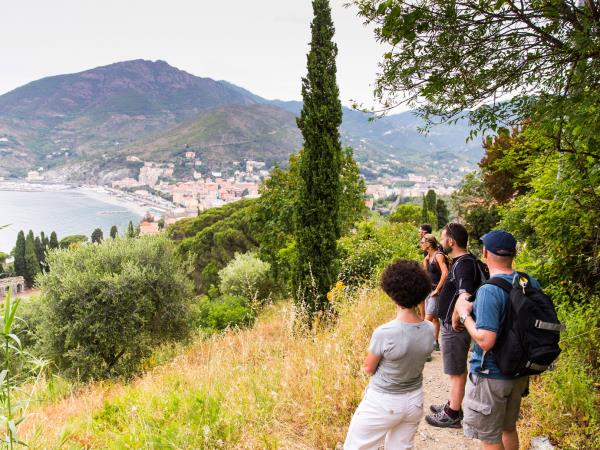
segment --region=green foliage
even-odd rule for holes
[[[263,302],[269,299],[273,285],[270,279],[270,263],[262,261],[252,253],[240,254],[239,252],[228,264],[226,267],[219,271],[220,287],[220,291],[224,294],[232,296],[240,296],[252,302]]]
[[[88,241],[87,236],[83,235],[70,235],[61,239],[57,248],[64,249],[72,248],[80,246]]]
[[[59,248],[59,243],[58,241],[56,232],[52,231],[50,237],[49,244],[49,248],[51,249],[55,249]]]
[[[39,236],[36,236],[34,240],[34,245],[35,249],[36,257],[40,266],[40,270],[42,270],[44,266],[45,260],[45,254],[46,250]]]
[[[388,220],[393,223],[409,223],[415,226],[419,226],[422,221],[422,207],[414,204],[400,204],[389,217]]]
[[[471,245],[477,246],[481,236],[497,226],[500,219],[500,215],[496,203],[487,192],[478,172],[473,172],[466,175],[457,191],[453,192],[451,198],[451,203],[457,220],[463,222],[468,232]]]
[[[162,342],[186,337],[190,326],[189,321],[191,297],[191,286],[186,275],[186,265],[177,255],[173,243],[165,237],[155,236],[132,240],[128,239],[107,240],[101,245],[87,245],[50,252],[47,259],[50,270],[39,278],[44,300],[44,322],[40,330],[45,351],[67,377],[85,380],[118,376],[131,376],[138,372],[142,359],[148,356],[153,346]]]
[[[0,335],[0,405],[2,417],[2,435],[3,448],[13,448],[17,445],[27,445],[18,438],[18,427],[27,417],[27,411],[31,398],[31,394],[22,388],[24,383],[34,381],[34,384],[45,365],[45,361],[34,357],[22,349],[21,341],[17,334],[16,326],[20,319],[16,314],[21,300],[12,301],[10,290],[5,297],[3,306],[1,310],[2,317]]]
[[[248,300],[244,297],[226,294],[212,301],[208,296],[203,296],[200,300],[198,308],[197,321],[197,325],[203,329],[211,331],[220,331],[232,327],[245,327],[253,324],[256,316],[254,311],[249,304]]]
[[[297,122],[304,138],[303,153],[299,162],[300,186],[294,212],[294,234],[296,241],[297,256],[295,261],[293,281],[295,301],[307,310],[309,323],[315,313],[328,310],[329,304],[326,295],[335,280],[337,257],[336,241],[341,236],[341,226],[339,219],[341,188],[340,178],[342,157],[339,129],[342,119],[342,111],[336,79],[336,66],[337,46],[333,41],[334,29],[328,0],[313,0],[314,17],[311,26],[312,37],[307,60],[307,75],[302,80],[303,107]]]
[[[451,118],[470,109],[472,120],[495,131],[502,120],[531,118],[539,112],[558,121],[571,108],[571,93],[597,90],[600,68],[598,62],[600,43],[597,32],[598,8],[596,2],[530,1],[517,3],[506,1],[483,2],[479,0],[466,0],[459,3],[437,0],[425,2],[410,0],[354,0],[366,22],[376,24],[375,33],[378,39],[391,48],[384,56],[374,90],[380,102],[389,107],[402,103],[419,106],[420,113],[434,121]],[[509,92],[514,95],[507,102],[488,102]],[[544,99],[544,104],[536,103],[539,98]]]
[[[139,231],[136,227],[135,228],[132,221],[129,221],[125,235],[126,238],[132,239],[136,237],[138,235]]]
[[[33,233],[30,229],[25,242],[25,272],[24,274],[25,282],[28,287],[33,287],[36,275],[40,272],[40,266],[36,254],[35,242]]]
[[[417,228],[412,224],[407,223],[377,222],[372,220],[359,223],[356,233],[342,237],[339,242],[341,257],[341,268],[338,279],[348,286],[357,287],[365,283],[377,283],[378,272],[395,259],[401,258],[420,259],[417,243],[419,238]]]
[[[24,232],[21,230],[18,234],[15,248],[14,253],[14,271],[16,276],[25,276],[26,274],[25,249],[26,245]]]
[[[298,153],[291,155],[287,169],[275,168],[268,179],[260,187],[261,197],[257,200],[256,215],[256,238],[260,242],[259,253],[260,258],[271,263],[272,278],[277,281],[281,288],[291,291],[291,282],[293,269],[296,259],[296,244],[294,234],[293,215],[300,193],[299,160],[302,156],[303,150]],[[354,162],[352,148],[344,148],[343,152],[342,167],[340,178],[341,182],[341,194],[339,216],[342,233],[347,233],[366,212],[364,201],[365,183],[359,175],[358,165]]]
[[[118,230],[116,226],[117,225],[113,225],[110,230],[110,236],[113,240],[114,239],[118,237]]]
[[[593,393],[597,390],[600,377],[600,297],[587,292],[585,287],[572,283],[565,282],[545,289],[553,298],[558,307],[559,320],[566,325],[566,331],[561,334],[561,344],[562,352],[557,361],[555,370],[546,372],[530,387],[530,395],[525,398],[524,406],[535,419],[529,421],[527,433],[531,436],[546,435],[554,442],[559,442],[564,449],[593,448],[600,448],[600,398]],[[556,417],[569,417],[568,421],[557,421]]]
[[[435,192],[433,189],[429,189],[427,193],[423,196],[422,207],[422,215],[421,219],[422,223],[428,223],[435,227],[437,226],[437,197]]]
[[[518,195],[522,195],[527,192],[530,179],[527,174],[527,168],[532,158],[538,152],[539,142],[533,142],[526,138],[522,130],[516,128],[510,133],[506,130],[501,130],[493,139],[489,138],[484,141],[485,154],[480,163],[481,171],[481,176],[485,189],[496,202],[500,204],[505,203]]]
[[[103,240],[103,233],[101,229],[99,228],[97,228],[92,232],[91,237],[91,242],[93,243],[100,244]]]
[[[600,173],[596,163],[580,164],[569,155],[553,155],[532,161],[528,170],[532,179],[529,185],[531,189],[530,193],[516,198],[503,208],[501,225],[511,230],[527,248],[532,257],[539,261],[540,267],[546,275],[546,282],[558,282],[562,280],[578,281],[589,287],[600,289],[598,282],[600,271],[600,250],[598,222],[600,224],[600,201],[599,197]]]
[[[191,257],[194,265],[193,277],[198,292],[205,294],[212,285],[218,285],[218,270],[222,269],[232,260],[236,253],[245,253],[256,248],[258,244],[255,237],[257,233],[254,215],[255,200],[241,200],[219,208],[214,208],[206,211],[194,218],[179,221],[168,229],[167,233],[175,238],[179,238],[178,252],[186,257]]]
[[[437,227],[438,229],[442,229],[449,221],[449,212],[446,203],[443,199],[439,198],[436,203]]]

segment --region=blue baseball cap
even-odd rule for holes
[[[481,237],[481,240],[486,249],[492,253],[501,256],[514,256],[516,253],[516,240],[512,234],[503,230],[493,230]]]

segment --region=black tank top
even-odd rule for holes
[[[432,285],[433,289],[435,289],[440,280],[441,276],[441,270],[436,260],[436,256],[442,252],[436,252],[430,260],[428,266],[428,271],[430,276],[432,280]]]

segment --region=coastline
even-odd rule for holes
[[[128,196],[117,196],[117,193],[109,189],[99,186],[76,186],[65,184],[50,184],[32,183],[24,181],[0,181],[0,190],[4,191],[25,192],[77,192],[97,201],[126,209],[128,211],[143,217],[147,211],[157,208],[139,204],[132,198]]]
[[[131,212],[143,217],[149,209],[156,209],[139,204],[133,200],[116,196],[114,193],[102,187],[88,186],[84,186],[75,188],[76,192],[79,192],[88,197],[98,201],[126,209]]]

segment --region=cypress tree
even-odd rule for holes
[[[36,254],[35,242],[33,233],[30,229],[25,242],[25,272],[24,276],[27,287],[32,287],[34,283],[35,277],[40,271],[39,261],[38,260]]]
[[[113,239],[117,238],[118,232],[116,225],[113,225],[110,230],[110,237]]]
[[[438,229],[442,229],[449,221],[449,212],[446,204],[443,199],[438,199],[436,207],[437,217],[437,223]]]
[[[18,234],[16,243],[15,247],[14,260],[14,271],[16,276],[25,276],[26,271],[25,264],[25,252],[26,242],[24,233],[21,229]]]
[[[103,233],[101,229],[99,228],[97,228],[92,232],[91,237],[91,242],[94,243],[100,244],[102,242],[103,238]]]
[[[36,256],[40,266],[40,271],[43,267],[45,262],[45,249],[43,245],[40,237],[35,237],[34,243]]]
[[[49,240],[48,238],[42,230],[40,233],[40,238],[42,245],[43,246],[45,250],[47,250],[49,246]]]
[[[310,325],[316,313],[328,310],[329,304],[326,295],[337,277],[337,249],[336,242],[340,235],[339,213],[341,189],[340,177],[342,156],[339,129],[342,119],[342,111],[336,79],[336,66],[337,46],[333,41],[334,29],[328,0],[312,0],[314,17],[311,26],[312,37],[307,60],[307,75],[302,80],[303,107],[297,123],[303,135],[304,145],[299,162],[300,182],[298,199],[294,211],[297,258],[294,270],[294,294],[297,303],[305,307]]]
[[[56,232],[52,231],[49,242],[49,248],[51,249],[55,249],[59,248],[59,243],[57,237]]]
[[[423,196],[422,217],[422,223],[430,223],[435,228],[437,225],[437,199],[435,191],[430,188],[427,193]]]
[[[136,235],[135,229],[133,225],[132,221],[129,221],[128,226],[126,232],[126,237],[129,238],[134,238]]]

